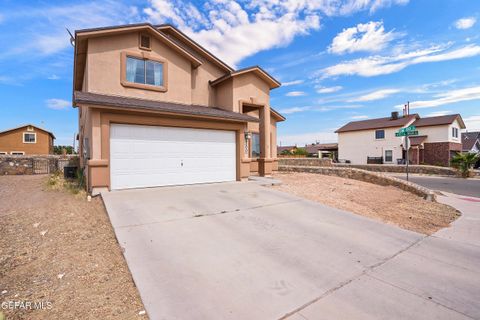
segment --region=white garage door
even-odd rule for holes
[[[236,153],[235,132],[231,131],[135,125],[112,124],[110,135],[110,162],[111,189],[120,189],[189,184],[231,181],[236,180]]]

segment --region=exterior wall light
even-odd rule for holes
[[[245,137],[246,140],[250,140],[252,136],[250,132],[246,132],[244,133]]]

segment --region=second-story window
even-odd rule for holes
[[[385,130],[376,130],[375,133],[375,139],[385,139]]]
[[[126,80],[129,82],[141,84],[151,85],[160,87],[164,86],[164,76],[163,63],[151,60],[137,58],[135,57],[127,56],[126,63]]]
[[[452,127],[452,135],[454,138],[458,138],[458,128]]]

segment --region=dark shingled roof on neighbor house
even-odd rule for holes
[[[462,150],[465,151],[471,151],[477,141],[479,141],[480,137],[480,132],[465,132],[467,133],[462,133],[461,138],[462,136]]]
[[[195,105],[190,105],[175,103],[123,97],[106,95],[87,92],[75,91],[74,98],[74,104],[85,104],[128,109],[149,110],[172,114],[181,115],[201,116],[220,119],[247,122],[259,122],[259,119],[248,115],[229,111],[215,107],[210,107]]]
[[[450,115],[447,115],[430,117],[420,118],[416,120],[413,124],[416,127],[432,126],[439,125],[451,124],[452,123],[457,119],[460,124],[461,128],[465,128],[465,125],[460,115],[461,114],[454,114]]]
[[[405,117],[400,115],[397,119],[393,119],[390,117],[380,118],[358,121],[353,121],[348,123],[335,131],[336,133],[365,130],[377,129],[395,127],[400,127],[404,126],[408,123],[416,118],[420,118],[418,114],[413,114]]]

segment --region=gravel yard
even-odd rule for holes
[[[282,185],[272,187],[278,190],[294,194],[333,207],[341,209],[396,225],[405,229],[425,234],[431,234],[442,228],[446,227],[459,216],[458,212],[450,207],[439,203],[427,201],[417,196],[394,187],[386,187],[360,181],[337,177],[308,173],[277,173],[274,177],[282,181]]]
[[[110,224],[101,199],[93,199],[88,203],[84,192],[76,195],[63,189],[54,190],[47,184],[48,176],[0,176],[0,303],[13,301],[43,303],[45,310],[3,310],[8,319],[146,319],[147,315],[138,315],[144,308]]]

